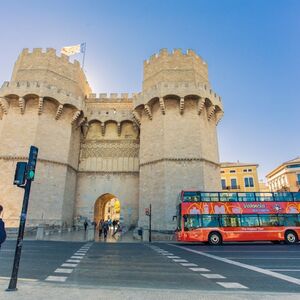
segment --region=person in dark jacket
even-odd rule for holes
[[[3,211],[3,207],[4,206],[0,205],[0,247],[1,249],[1,245],[6,239],[6,235],[5,224],[2,219],[1,216]]]
[[[109,228],[108,221],[106,220],[103,225],[103,228],[104,238],[106,241],[108,230],[109,232]]]

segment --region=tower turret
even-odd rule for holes
[[[148,221],[144,213],[145,208],[152,204],[154,229],[160,230],[167,229],[174,230],[175,223],[171,224],[172,217],[176,212],[176,206],[180,191],[185,189],[220,190],[219,169],[219,159],[216,126],[223,114],[221,98],[210,88],[206,63],[190,49],[184,55],[180,50],[176,50],[171,53],[164,49],[144,63],[144,74],[143,91],[135,97],[133,115],[140,128],[140,199],[139,226],[146,226]]]
[[[16,162],[27,158],[29,146],[34,145],[40,149],[35,181],[32,190],[29,210],[28,223],[33,225],[42,222],[57,224],[67,223],[71,224],[73,220],[74,201],[80,145],[81,125],[86,121],[83,113],[84,103],[84,97],[90,89],[86,81],[85,76],[78,62],[71,63],[65,56],[56,56],[54,49],[48,49],[44,52],[40,49],[35,49],[31,52],[24,48],[15,65],[11,81],[4,83],[0,90],[0,194],[1,203],[6,207],[6,218],[8,226],[15,226],[18,221],[21,203],[21,190],[11,185]]]

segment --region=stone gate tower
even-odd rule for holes
[[[8,226],[17,226],[21,209],[22,190],[12,185],[15,166],[17,161],[27,161],[29,145],[36,145],[39,149],[38,169],[32,189],[28,219],[29,225],[41,222],[60,225],[64,223],[72,224],[73,220],[77,171],[80,146],[80,137],[81,133],[80,124],[84,121],[83,110],[85,96],[90,93],[90,88],[78,61],[71,63],[65,55],[57,56],[54,49],[43,50],[38,48],[31,52],[27,49],[23,50],[15,64],[11,81],[5,82],[0,90],[0,199],[5,208],[4,218],[8,221]]]
[[[144,63],[144,72],[143,91],[134,98],[134,108],[133,115],[136,121],[140,126],[140,147],[139,226],[147,226],[148,221],[144,210],[151,202],[153,215],[153,228],[157,230],[170,230],[174,229],[173,215],[175,215],[180,191],[191,189],[211,191],[220,190],[219,161],[216,126],[223,114],[221,99],[211,89],[208,78],[208,71],[206,63],[190,49],[185,55],[178,49],[169,54],[166,49],[162,49],[158,54],[154,55]]]
[[[39,147],[39,155],[35,181],[32,190],[27,221],[29,226],[35,226],[40,223],[55,225],[71,225],[86,219],[98,221],[104,216],[104,208],[110,200],[116,198],[120,201],[122,222],[126,227],[147,226],[148,221],[144,210],[152,203],[153,215],[153,228],[157,230],[173,230],[176,225],[172,218],[175,214],[180,190],[193,189],[211,191],[220,189],[219,161],[216,126],[223,114],[221,99],[212,90],[209,83],[206,63],[191,50],[184,54],[179,50],[175,50],[171,53],[164,49],[144,63],[144,78],[142,92],[138,94],[92,93],[78,61],[70,62],[65,55],[58,56],[53,48],[44,50],[38,48],[31,51],[24,49],[15,64],[11,80],[4,83],[0,89],[0,202],[5,208],[4,220],[9,227],[17,226],[21,208],[22,190],[12,185],[16,161],[26,161],[30,144]]]

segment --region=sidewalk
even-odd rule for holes
[[[45,235],[43,240],[46,241],[58,241],[79,242],[84,242],[88,241],[88,231],[85,232],[82,228],[82,230],[76,231],[72,231],[70,232],[66,231],[59,233],[57,232],[53,234],[49,235]],[[114,236],[112,236],[112,230],[109,231],[106,241],[104,241],[103,233],[101,238],[99,238],[99,235],[97,230],[96,229],[95,236],[95,242],[103,242],[112,243],[121,242],[132,243],[141,242],[138,240],[133,239],[133,232],[129,231],[123,234],[118,233]],[[25,240],[36,240],[35,236],[36,235],[32,236],[25,237]]]
[[[104,299],[117,300],[141,300],[139,299],[148,300],[200,300],[204,299],[213,300],[241,300],[239,299],[254,300],[260,299],[267,300],[279,299],[290,300],[295,300],[299,299],[299,295],[295,294],[278,294],[256,293],[251,292],[243,293],[234,291],[228,292],[221,292],[193,291],[183,290],[151,289],[129,288],[108,288],[82,287],[68,286],[60,284],[49,284],[42,282],[26,281],[20,280],[18,284],[18,291],[14,292],[6,292],[5,290],[8,285],[8,280],[0,279],[0,300],[48,300],[53,299],[70,300],[79,299],[100,300]]]

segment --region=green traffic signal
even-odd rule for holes
[[[28,179],[32,180],[34,178],[35,172],[32,170],[30,170],[28,174]]]

